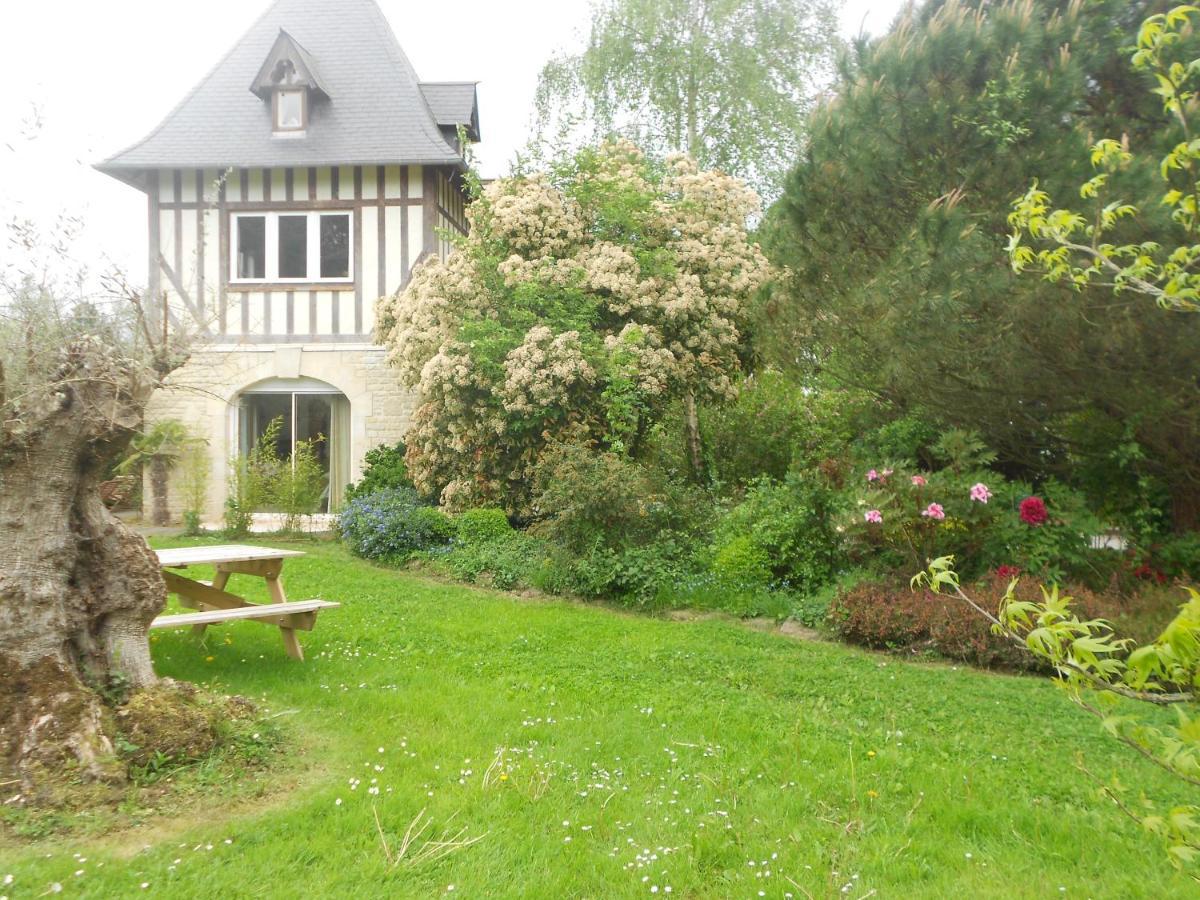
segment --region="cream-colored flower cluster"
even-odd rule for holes
[[[725,399],[734,393],[749,299],[770,278],[768,263],[747,234],[747,222],[759,209],[758,197],[739,180],[719,172],[703,171],[687,156],[670,157],[663,170],[652,167],[633,143],[613,141],[577,158],[575,170],[559,176],[538,175],[495,181],[470,208],[471,234],[448,261],[432,258],[419,266],[405,292],[378,302],[378,332],[405,384],[420,389],[421,402],[408,438],[410,472],[421,489],[437,493],[451,506],[499,502],[521,512],[535,465],[548,441],[571,436],[604,444],[610,419],[605,410],[607,378],[620,377],[640,394],[639,415],[659,415],[670,400],[688,394]],[[579,302],[582,311],[595,310],[595,334],[588,340],[575,327],[556,330],[549,320],[514,332],[510,312],[541,293],[553,304]],[[483,364],[477,355],[485,351],[462,340],[463,327],[474,321],[512,339],[506,355]]]
[[[583,355],[578,331],[570,331],[556,335],[546,326],[535,326],[527,334],[523,343],[508,354],[505,363],[505,382],[499,393],[504,408],[507,412],[523,416],[538,416],[551,409],[566,406],[574,389],[596,383],[596,373]]]
[[[514,253],[528,259],[554,257],[570,253],[584,239],[584,221],[578,205],[553,186],[543,173],[524,178],[494,181],[484,192],[483,202],[490,206],[489,237],[505,242]]]

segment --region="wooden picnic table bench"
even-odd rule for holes
[[[315,624],[316,615],[321,609],[336,608],[341,604],[318,599],[288,602],[280,576],[284,559],[303,556],[304,552],[240,545],[220,545],[160,550],[156,550],[168,591],[179,596],[181,604],[198,612],[160,616],[153,621],[151,628],[191,626],[195,634],[203,634],[208,625],[240,620],[252,620],[279,627],[286,651],[295,659],[303,660],[303,653],[296,635],[297,630],[311,631]],[[233,573],[263,578],[272,602],[267,604],[253,604],[225,589]],[[215,566],[216,573],[212,583],[185,577],[176,571],[199,565]]]

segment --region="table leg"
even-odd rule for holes
[[[282,564],[281,560],[264,573],[268,591],[273,603],[287,603],[286,597],[280,575]],[[280,626],[281,635],[286,652],[295,659],[303,661],[303,652],[294,629]]]
[[[230,573],[218,567],[212,582],[212,587],[219,590],[224,590],[230,578]],[[206,631],[207,626],[202,624],[192,626],[192,634],[198,638],[202,638]]]

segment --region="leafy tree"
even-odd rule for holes
[[[763,308],[755,331],[768,357],[793,370],[869,391],[897,411],[919,410],[932,419],[975,431],[1000,454],[997,464],[1009,477],[1037,481],[1053,473],[1083,487],[1107,515],[1127,521],[1150,503],[1159,519],[1139,513],[1146,527],[1160,527],[1165,515],[1182,531],[1200,520],[1200,397],[1194,349],[1200,339],[1200,317],[1150,317],[1133,301],[1117,302],[1106,288],[1080,290],[1015,275],[1001,251],[1011,231],[1006,217],[1012,197],[1038,176],[1049,193],[1086,180],[1086,151],[1095,134],[1126,133],[1133,144],[1152,146],[1161,139],[1161,111],[1129,69],[1124,48],[1155,2],[1100,0],[1086,4],[1044,1],[989,4],[945,0],[903,17],[884,39],[859,43],[842,62],[837,88],[809,124],[809,146],[765,224],[770,252],[792,276]],[[1124,181],[1132,196],[1158,199],[1156,172],[1131,169]],[[1148,238],[1169,232],[1169,218],[1150,209],[1139,223]]]
[[[627,133],[655,153],[686,152],[704,167],[718,168],[743,178],[763,193],[771,193],[797,153],[806,113],[829,68],[838,42],[836,4],[827,0],[604,0],[595,6],[588,45],[580,55],[556,57],[543,68],[536,101],[542,140],[552,137],[553,126],[591,125],[589,140],[599,140],[615,132]]]
[[[553,442],[589,442],[622,455],[638,456],[649,428],[682,396],[731,397],[740,368],[748,297],[767,279],[768,267],[759,249],[749,241],[745,222],[758,203],[754,193],[734,177],[703,170],[683,155],[654,164],[629,142],[611,142],[581,153],[547,173],[496,181],[470,206],[471,232],[445,261],[432,258],[416,270],[405,292],[379,302],[378,330],[405,385],[419,389],[420,403],[406,439],[408,472],[418,490],[451,506],[501,505],[511,514],[527,516],[534,469],[545,448]]]
[[[1095,145],[1091,154],[1092,166],[1101,170],[1079,188],[1080,197],[1096,201],[1090,217],[1068,209],[1052,209],[1051,197],[1035,183],[1015,204],[1009,221],[1015,228],[1008,248],[1016,271],[1032,268],[1042,271],[1048,281],[1068,283],[1079,289],[1091,284],[1114,288],[1115,293],[1131,292],[1148,296],[1168,310],[1200,312],[1200,177],[1200,142],[1190,118],[1194,116],[1200,72],[1200,50],[1192,36],[1192,18],[1200,16],[1200,7],[1178,6],[1168,13],[1151,16],[1142,24],[1132,59],[1133,69],[1153,75],[1158,85],[1152,92],[1161,97],[1168,120],[1163,129],[1167,140],[1180,138],[1157,166],[1167,189],[1160,203],[1171,209],[1176,231],[1167,245],[1154,238],[1125,244],[1112,243],[1124,219],[1138,215],[1137,206],[1118,200],[1103,202],[1111,182],[1136,163],[1126,144],[1108,137]],[[1026,235],[1034,245],[1023,242]],[[1144,167],[1149,161],[1136,161]]]
[[[1200,860],[1200,805],[1195,801],[1200,782],[1200,706],[1196,692],[1200,685],[1200,592],[1188,588],[1186,604],[1156,639],[1138,648],[1131,640],[1118,637],[1109,623],[1101,619],[1081,620],[1074,611],[1071,598],[1060,593],[1057,587],[1044,591],[1041,603],[1016,598],[1016,579],[1011,582],[998,612],[992,613],[961,588],[952,557],[941,557],[913,579],[913,586],[926,585],[936,592],[954,595],[992,623],[993,632],[1052,666],[1071,700],[1099,720],[1107,733],[1178,779],[1179,788],[1190,799],[1165,811],[1143,796],[1132,801],[1129,788],[1117,776],[1106,782],[1092,776],[1117,807],[1166,843],[1172,863],[1181,866]],[[1177,715],[1169,718],[1160,715],[1163,707],[1172,708]]]

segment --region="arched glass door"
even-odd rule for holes
[[[241,394],[239,400],[239,454],[246,455],[261,440],[272,420],[282,420],[276,439],[276,456],[281,459],[292,459],[298,441],[312,441],[318,461],[328,481],[318,512],[335,512],[340,508],[349,478],[350,462],[350,410],[348,400],[333,387],[311,379],[273,379],[254,386]]]

